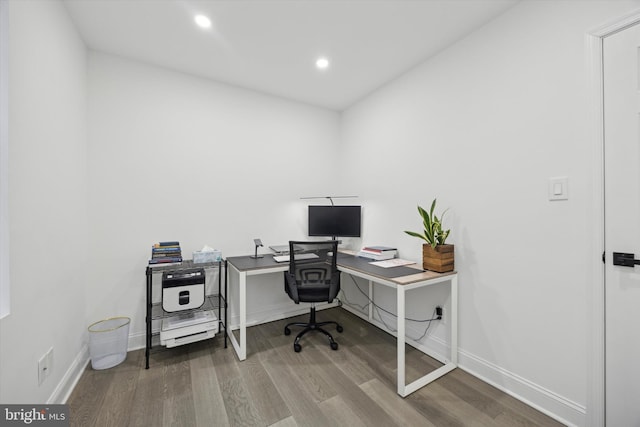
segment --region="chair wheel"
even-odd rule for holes
[[[344,329],[343,328],[341,325],[337,325],[336,330],[338,331],[336,332],[342,333]]]
[[[334,342],[331,342],[330,345],[332,350],[337,350],[338,348],[338,343]]]
[[[302,348],[300,344],[294,343],[294,351],[296,352],[300,352]]]
[[[284,334],[287,336],[291,334],[291,332],[290,328],[286,327],[284,329]]]

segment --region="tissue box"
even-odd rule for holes
[[[194,251],[192,255],[193,255],[193,262],[197,264],[198,263],[205,263],[218,261],[221,259],[221,255],[220,251]]]

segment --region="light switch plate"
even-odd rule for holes
[[[555,177],[549,178],[548,189],[548,196],[550,201],[563,200],[568,200],[568,177],[564,176],[565,177]]]

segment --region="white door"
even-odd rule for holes
[[[605,229],[606,266],[605,271],[605,374],[606,424],[612,427],[640,427],[640,265],[635,265],[634,260],[640,260],[640,24],[606,37],[603,42],[604,104]],[[627,265],[614,265],[614,252],[622,253],[618,262]]]

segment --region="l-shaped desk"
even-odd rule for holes
[[[408,266],[384,268],[371,265],[369,261],[349,253],[340,252],[337,261],[338,270],[369,281],[370,293],[373,283],[384,285],[396,289],[397,301],[397,393],[404,397],[456,368],[458,355],[457,334],[457,273],[437,273]],[[444,282],[450,282],[450,352],[449,359],[442,361],[444,365],[406,385],[405,358],[405,309],[406,293],[411,290]],[[267,274],[288,271],[289,263],[276,263],[269,254],[261,258],[253,258],[249,256],[227,257],[230,288],[236,286],[231,279],[231,272],[237,274],[238,308],[239,326],[233,329],[239,329],[239,338],[230,330],[229,337],[239,359],[244,361],[247,356],[246,334],[247,320],[246,303],[247,299],[246,288],[248,276]],[[371,322],[372,313],[370,308],[368,316]]]

